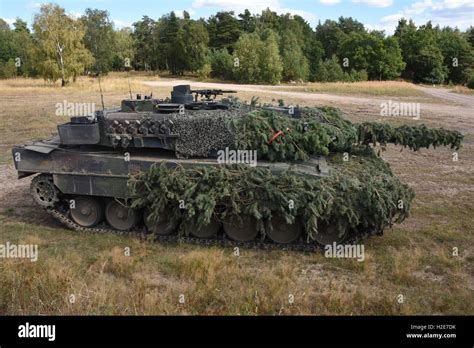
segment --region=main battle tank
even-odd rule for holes
[[[424,126],[394,128],[387,125],[367,123],[355,125],[343,119],[339,111],[333,108],[302,108],[291,106],[249,103],[230,97],[217,100],[217,96],[234,92],[219,90],[192,90],[189,85],[174,86],[171,98],[155,99],[150,95],[122,101],[120,108],[97,111],[93,115],[72,117],[69,123],[58,125],[58,135],[53,138],[13,147],[12,151],[19,178],[36,174],[31,183],[31,194],[37,203],[70,228],[81,231],[152,234],[162,241],[183,240],[196,243],[311,250],[333,243],[353,243],[372,234],[381,234],[386,226],[403,221],[408,215],[414,192],[393,175],[388,165],[375,154],[370,144],[396,143],[416,150],[420,147],[447,145],[458,149],[463,136],[456,131],[432,130]]]

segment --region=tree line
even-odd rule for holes
[[[247,10],[237,15],[230,11],[220,11],[206,19],[193,20],[185,10],[181,18],[172,12],[156,20],[146,16],[133,24],[133,28],[115,29],[107,11],[87,8],[83,15],[76,19],[69,16],[63,8],[54,4],[44,4],[35,16],[30,30],[26,22],[17,19],[12,28],[0,18],[0,77],[7,78],[18,76],[42,77],[50,81],[61,80],[62,86],[84,73],[94,74],[128,70],[167,71],[174,75],[195,74],[202,78],[212,77],[246,83],[264,83],[275,84],[285,81],[348,81],[405,79],[418,83],[446,83],[474,85],[474,26],[463,32],[455,28],[434,26],[429,22],[418,27],[412,20],[401,19],[393,35],[386,35],[383,31],[367,30],[362,23],[350,17],[341,17],[337,20],[327,20],[314,28],[299,15],[279,14],[268,9],[253,15]]]

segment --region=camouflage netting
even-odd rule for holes
[[[230,127],[229,120],[233,117],[241,117],[242,113],[237,110],[230,111],[226,110],[222,110],[217,113],[214,111],[207,112],[203,111],[188,111],[183,115],[176,115],[172,117],[173,127],[173,132],[179,134],[180,136],[176,143],[176,152],[183,157],[206,157],[221,149],[232,146],[234,142],[234,133]]]
[[[386,163],[374,154],[372,148],[353,148],[350,162],[343,162],[340,155],[330,156],[330,164],[333,169],[328,177],[319,178],[306,176],[300,176],[288,173],[274,174],[268,169],[241,165],[210,167],[198,167],[187,170],[181,166],[170,168],[162,164],[157,164],[148,171],[131,178],[129,184],[133,194],[132,206],[136,208],[147,207],[153,214],[149,217],[152,221],[161,215],[169,217],[171,224],[176,226],[180,221],[187,221],[200,226],[208,224],[212,218],[224,220],[231,215],[249,215],[256,218],[263,232],[263,220],[279,214],[292,224],[296,218],[302,218],[305,223],[308,240],[312,240],[318,231],[318,221],[337,221],[341,218],[353,228],[380,230],[395,222],[401,222],[407,217],[414,194],[412,190],[395,177]],[[179,201],[185,201],[185,209],[180,209]],[[294,201],[294,207],[290,208],[290,200]]]

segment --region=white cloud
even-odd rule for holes
[[[416,25],[422,25],[429,21],[433,22],[433,25],[457,27],[461,30],[466,30],[469,26],[474,25],[473,15],[474,17],[474,2],[471,0],[423,0],[412,3],[398,12],[381,18],[378,24],[366,24],[366,27],[371,29],[384,30],[389,34],[393,33],[398,23],[401,18],[412,19]]]
[[[319,2],[323,5],[329,5],[327,6],[334,5],[340,3],[340,0],[319,0]]]
[[[192,5],[193,8],[211,7],[215,7],[221,10],[234,11],[236,14],[241,13],[247,8],[251,13],[258,14],[262,11],[268,8],[279,14],[284,14],[288,13],[301,16],[313,26],[316,22],[316,16],[312,13],[303,10],[299,10],[288,8],[283,8],[278,0],[195,0]]]
[[[392,6],[393,2],[393,0],[352,0],[353,3],[358,4],[363,4],[372,7],[378,7],[383,8]]]
[[[17,20],[16,19],[12,18],[2,18],[0,17],[2,19],[11,27],[13,27],[13,23]]]
[[[274,11],[280,14],[286,14],[288,13],[292,15],[296,15],[300,16],[305,19],[305,20],[311,24],[312,24],[316,23],[316,19],[317,17],[313,13],[302,10],[299,10],[287,8],[281,8],[277,9],[271,9]]]
[[[380,22],[383,23],[387,24],[388,23],[398,22],[401,18],[406,17],[401,13],[396,13],[398,14],[389,15],[381,18]]]
[[[399,19],[404,18],[404,15],[400,14],[396,14],[392,15],[386,16],[380,19],[379,23],[375,24],[364,24],[365,28],[370,31],[373,30],[381,31],[385,31],[386,34],[392,35],[398,23]]]
[[[412,4],[403,11],[409,14],[421,14],[427,11],[434,11],[455,10],[465,8],[474,8],[474,2],[471,0],[440,0],[436,1],[430,0],[422,0],[424,1],[419,1]],[[470,12],[471,18],[473,15],[472,10]]]
[[[132,27],[133,22],[129,21],[124,21],[116,19],[112,19],[112,23],[113,22],[116,29],[121,29],[127,27]]]
[[[30,0],[26,3],[26,7],[29,9],[38,9],[40,8],[42,4],[39,2],[31,0]]]
[[[281,8],[278,0],[195,0],[192,5],[193,8],[212,7],[217,7],[220,9],[232,10],[237,11],[242,11],[246,9],[254,13],[258,13],[267,8],[269,8],[275,11],[277,8]]]
[[[429,13],[435,14],[439,14],[443,12],[451,13],[456,12],[456,13],[464,11],[466,15],[470,16],[472,21],[473,16],[474,2],[471,0],[441,0],[437,1],[429,0],[423,0],[412,4],[408,7],[404,9],[404,13],[413,15]]]

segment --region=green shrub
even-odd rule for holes
[[[212,71],[211,76],[216,77],[227,79],[233,79],[233,58],[231,54],[225,48],[220,50],[215,50],[211,51],[210,58],[211,67]]]
[[[351,71],[349,75],[350,77],[350,81],[352,82],[363,81],[367,81],[368,79],[368,75],[367,71],[363,70],[358,70],[360,71],[354,70],[352,71]]]
[[[466,84],[468,88],[473,89],[474,89],[474,74],[471,74],[468,79],[467,84]]]
[[[206,63],[202,68],[197,71],[198,77],[201,79],[205,79],[209,77],[212,71],[212,68],[210,64],[208,63]]]
[[[0,77],[5,78],[11,78],[16,77],[17,69],[15,65],[15,63],[13,59],[9,59],[6,63],[0,65]]]
[[[338,61],[337,57],[334,54],[331,59],[326,59],[321,65],[319,73],[320,73],[320,76],[317,76],[318,81],[325,82],[329,82],[344,81],[344,73]]]

